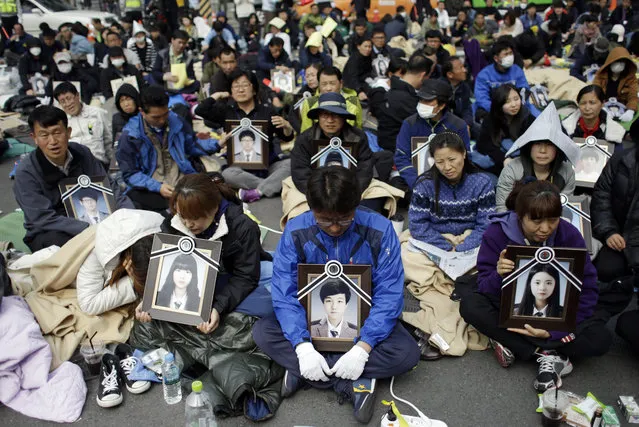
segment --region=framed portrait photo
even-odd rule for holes
[[[295,92],[295,75],[294,70],[280,70],[273,69],[271,72],[271,86],[273,89],[277,89],[284,92],[291,93]]]
[[[267,121],[252,121],[246,117],[240,120],[227,120],[225,123],[225,132],[232,134],[227,145],[227,159],[229,166],[234,166],[249,170],[259,170],[268,169],[269,163],[269,144],[268,137],[265,133],[268,125]]]
[[[39,73],[34,74],[29,80],[32,89],[36,96],[46,96],[46,88],[49,82],[49,78]]]
[[[371,265],[343,265],[337,261],[330,261],[326,264],[298,264],[298,299],[306,312],[308,329],[315,348],[319,351],[346,352],[353,346],[354,339],[360,335],[360,330],[369,314],[372,302]]]
[[[59,188],[61,196],[61,200],[64,205],[66,213],[68,217],[83,221],[93,225],[99,223],[108,217],[116,208],[116,204],[114,194],[109,185],[108,177],[102,176],[92,176],[82,175],[78,177],[72,177],[64,179],[59,182]]]
[[[340,138],[334,137],[330,141],[324,140],[317,140],[313,141],[313,145],[315,154],[311,158],[311,163],[313,168],[317,168],[327,166],[341,166],[350,169],[357,169],[357,146],[350,142],[343,142]]]
[[[574,138],[575,143],[580,147],[581,153],[580,158],[574,166],[576,185],[582,187],[592,188],[601,174],[608,160],[612,155],[614,151],[614,144],[591,136],[587,138]]]
[[[524,324],[528,324],[535,328],[571,332],[575,332],[577,310],[581,291],[585,263],[586,249],[519,246],[507,246],[506,257],[515,262],[515,270],[502,281],[499,327],[508,328],[524,328]]]
[[[430,170],[434,163],[434,158],[430,157],[429,147],[429,143],[432,136],[430,137],[411,137],[411,155],[413,167],[417,170],[418,176]]]
[[[578,229],[582,235],[586,243],[588,251],[592,254],[593,249],[592,238],[592,231],[590,215],[590,211],[589,198],[585,196],[567,196],[563,194],[561,195],[562,207],[562,219],[568,221]]]
[[[144,311],[149,313],[154,319],[189,325],[196,325],[210,320],[217,276],[220,266],[219,261],[221,253],[222,242],[158,233],[154,238],[143,298],[142,306]]]

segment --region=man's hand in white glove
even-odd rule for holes
[[[623,122],[628,122],[632,120],[635,114],[635,111],[631,110],[626,110],[619,118],[620,121]]]
[[[324,357],[319,352],[318,353],[310,342],[304,342],[297,345],[295,349],[298,358],[300,369],[300,374],[309,381],[329,381],[328,375],[332,373]]]
[[[332,369],[332,373],[337,377],[349,380],[357,380],[362,375],[365,365],[369,358],[369,354],[362,346],[354,345],[350,350],[341,357],[335,364]]]

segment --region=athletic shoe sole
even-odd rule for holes
[[[96,401],[99,406],[103,408],[109,408],[114,407],[120,405],[123,401],[123,397],[121,394],[117,399],[104,401],[101,401],[97,395],[96,397]]]
[[[513,353],[507,348],[502,345],[498,342],[491,339],[490,343],[493,348],[498,362],[503,368],[507,368],[511,366],[515,361],[515,357]]]
[[[572,372],[573,368],[573,367],[572,363],[569,363],[562,371],[558,376],[557,380],[554,387],[540,388],[538,387],[543,384],[538,383],[536,379],[535,380],[533,384],[534,387],[536,391],[542,392],[542,393],[549,389],[556,388],[561,388],[561,387],[563,383],[561,378],[568,375]]]
[[[150,381],[145,383],[145,384],[139,387],[134,388],[130,387],[127,383],[126,387],[129,392],[133,394],[141,394],[145,392],[150,389],[151,385]]]

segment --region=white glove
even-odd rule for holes
[[[619,117],[619,121],[624,122],[628,122],[632,120],[634,116],[635,112],[636,111],[631,110],[627,110]]]
[[[296,346],[295,351],[298,357],[300,369],[300,374],[305,378],[312,381],[328,381],[329,379],[327,375],[330,375],[331,371],[324,357],[319,352],[318,353],[310,342],[305,342]]]
[[[357,380],[362,375],[365,365],[369,358],[369,353],[365,351],[362,347],[355,345],[336,362],[332,369],[332,373],[337,377],[349,380]]]

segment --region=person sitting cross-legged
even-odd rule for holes
[[[355,172],[340,166],[330,166],[313,170],[307,182],[307,198],[311,210],[289,221],[274,256],[272,297],[275,316],[264,317],[254,325],[253,336],[259,347],[276,362],[287,370],[281,392],[283,397],[289,397],[306,384],[321,389],[333,388],[342,398],[354,403],[354,416],[359,422],[368,423],[373,415],[377,379],[387,378],[405,373],[418,365],[419,350],[414,339],[398,321],[403,305],[404,274],[401,259],[399,241],[390,221],[375,213],[360,207],[361,192]],[[372,304],[369,315],[361,326],[350,350],[344,354],[334,353],[320,353],[315,349],[306,314],[297,297],[298,287],[298,268],[301,263],[323,264],[331,259],[345,264],[371,264],[372,274]]]
[[[32,136],[37,146],[36,150],[30,153],[18,166],[15,178],[14,192],[17,202],[24,214],[24,224],[26,231],[24,242],[33,252],[52,245],[61,246],[88,227],[90,223],[79,219],[71,218],[66,215],[59,188],[60,180],[83,175],[92,176],[104,176],[109,186],[113,191],[117,208],[133,208],[131,201],[121,193],[116,183],[110,181],[101,162],[92,154],[88,147],[69,141],[72,130],[68,125],[67,115],[60,109],[50,106],[40,106],[31,113],[28,120]]]

